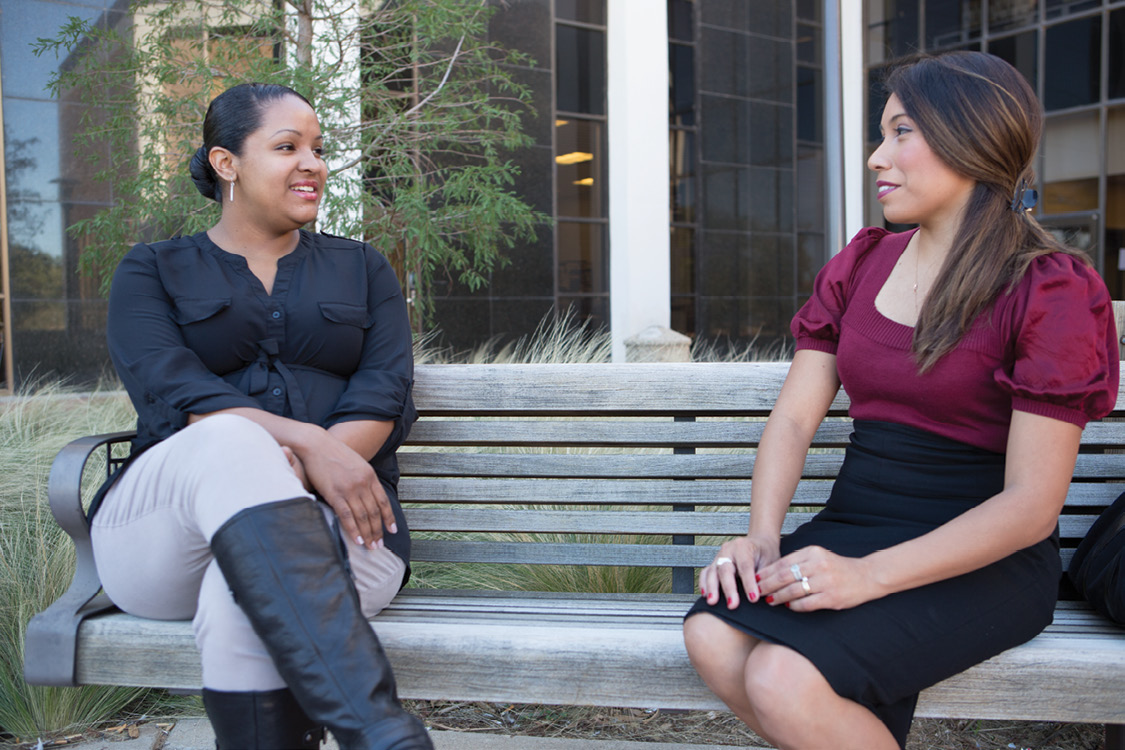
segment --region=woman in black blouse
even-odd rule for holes
[[[203,663],[204,703],[221,749],[315,747],[325,725],[343,748],[431,749],[425,728],[399,706],[389,665],[366,619],[383,608],[406,581],[410,545],[396,493],[398,474],[395,452],[413,423],[411,335],[400,287],[386,259],[365,243],[304,231],[316,216],[327,178],[319,121],[307,100],[283,86],[243,83],[214,99],[204,122],[204,144],[192,159],[191,174],[202,194],[222,203],[221,220],[206,233],[133,247],[115,272],[110,298],[108,336],[111,356],[139,415],[131,462],[104,490],[91,524],[95,553],[106,592],[124,610],[145,618],[192,619]]]

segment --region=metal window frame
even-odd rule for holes
[[[14,391],[14,370],[12,348],[12,328],[9,259],[8,228],[6,194],[6,180],[5,143],[2,125],[3,121],[3,90],[0,82],[0,176],[4,176],[0,181],[0,355],[0,365],[3,375],[3,382],[0,386],[0,393],[9,394]]]

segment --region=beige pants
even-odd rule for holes
[[[210,551],[211,536],[230,518],[245,508],[300,496],[316,502],[301,485],[277,442],[260,425],[235,415],[215,415],[191,425],[143,453],[109,492],[92,525],[93,552],[106,593],[125,612],[152,619],[191,619],[202,660],[204,687],[227,691],[272,690],[286,686],[263,645],[233,597]],[[406,568],[402,560],[389,550],[370,550],[349,542],[348,554],[364,614],[370,618],[384,608],[398,591]],[[330,526],[335,522],[333,510],[321,504]]]

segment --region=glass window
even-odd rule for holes
[[[600,122],[568,118],[561,118],[556,121],[556,189],[557,211],[558,216],[596,218],[605,217],[607,188],[606,183],[603,135],[604,127]]]
[[[824,100],[823,81],[823,72],[819,69],[801,67],[797,68],[797,105],[796,109],[797,121],[797,138],[802,141],[821,143],[823,139],[823,117],[821,112]]]
[[[990,53],[1006,61],[1021,72],[1034,89],[1038,78],[1038,58],[1037,35],[1035,31],[1029,31],[1017,35],[991,40],[988,49]]]
[[[587,223],[569,222],[560,220],[557,226],[558,246],[558,292],[575,294],[592,293],[604,293],[608,291],[608,257],[605,251],[605,240],[606,226],[602,223]]]
[[[1099,100],[1100,61],[1101,51],[1101,16],[1092,16],[1049,27],[1046,31],[1046,47],[1044,69],[1044,106],[1049,111],[1095,103]]]
[[[36,56],[32,51],[32,43],[39,38],[54,38],[72,15],[87,21],[99,20],[107,12],[95,8],[44,2],[0,0],[0,65],[3,71],[3,93],[5,97],[49,98],[50,94],[46,88],[51,75],[63,65],[70,63],[69,59],[59,59],[52,53]],[[118,22],[122,16],[118,13],[110,13]]]
[[[668,0],[668,15],[669,37],[675,40],[687,42],[694,42],[693,27],[694,0]]]
[[[868,56],[870,64],[876,64],[917,51],[919,44],[918,28],[919,24],[919,0],[870,0],[868,4]]]
[[[1102,4],[1102,0],[1045,0],[1045,11],[1048,19],[1070,15],[1090,9],[1098,7]]]
[[[1043,212],[1047,214],[1066,213],[1098,209],[1098,178],[1102,165],[1101,148],[1091,146],[1100,142],[1098,111],[1066,116],[1049,118],[1046,123],[1043,142],[1044,157],[1043,182]]]
[[[1125,98],[1125,8],[1120,8],[1109,14],[1109,43],[1108,50],[1109,54],[1108,67],[1108,96],[1112,99]]]
[[[822,21],[822,9],[823,3],[818,0],[797,0],[796,5],[796,17],[799,19],[819,23]]]
[[[606,25],[606,0],[556,0],[556,14],[557,18],[593,24]]]
[[[797,28],[796,48],[798,61],[814,65],[822,65],[824,45],[821,27],[798,23]]]
[[[991,30],[996,31],[1014,28],[1032,23],[1037,20],[1039,0],[1005,0],[1001,2],[989,2],[989,25]]]
[[[943,2],[927,2],[925,13],[926,44],[928,49],[934,49],[955,47],[969,40],[979,38],[981,31],[981,0],[947,0]]]
[[[567,112],[604,115],[606,91],[606,41],[604,32],[558,24],[556,28],[556,50],[557,110]]]
[[[1105,256],[1106,260],[1104,274],[1113,299],[1121,299],[1125,293],[1125,106],[1119,106],[1108,110],[1108,128],[1106,169]]]
[[[610,302],[607,296],[583,296],[573,297],[559,296],[558,301],[558,312],[563,313],[570,309],[578,320],[589,321],[594,328],[601,327],[609,327]]]
[[[670,240],[671,256],[671,291],[673,295],[691,295],[695,290],[695,278],[694,257],[695,233],[693,228],[687,227],[672,227]]]
[[[695,221],[695,179],[696,175],[695,138],[694,132],[681,130],[673,130],[669,132],[670,152],[671,192],[671,204],[672,222],[691,223]]]
[[[694,112],[695,96],[695,80],[694,47],[680,44],[669,44],[669,78],[670,126],[693,126],[695,122]]]

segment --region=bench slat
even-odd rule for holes
[[[450,540],[417,539],[412,542],[412,560],[432,562],[466,562],[489,563],[617,566],[646,567],[701,567],[710,563],[717,551],[718,546],[690,545],[658,545],[636,544],[482,542]]]

